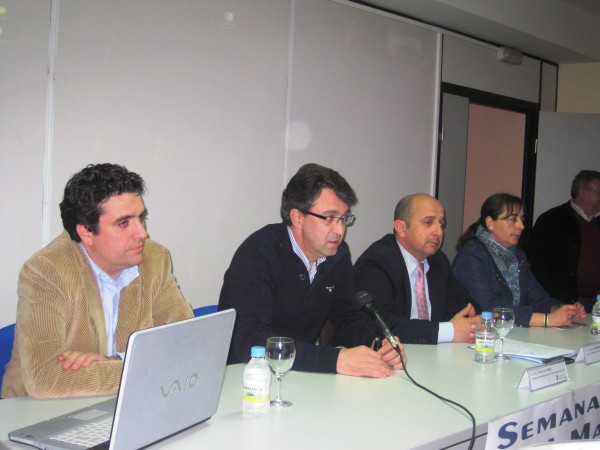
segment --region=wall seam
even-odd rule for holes
[[[52,184],[52,174],[54,123],[54,94],[55,82],[54,64],[57,50],[58,40],[58,29],[60,5],[60,0],[51,0],[51,7],[48,58],[47,87],[45,113],[45,130],[44,153],[43,176],[43,194],[42,217],[42,247],[46,246],[50,241]]]
[[[290,146],[289,139],[291,111],[292,83],[293,79],[293,67],[294,45],[295,34],[296,4],[296,0],[291,0],[290,21],[290,27],[288,43],[288,68],[287,81],[286,104],[285,130],[284,145],[283,171],[282,178],[282,187],[284,190],[288,180],[289,164],[289,151]]]

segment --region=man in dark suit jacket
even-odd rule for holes
[[[571,201],[550,209],[539,216],[530,233],[526,250],[531,269],[537,280],[550,295],[564,303],[574,303],[579,300],[585,307],[587,312],[590,312],[600,288],[600,260],[598,256],[600,249],[600,172],[592,170],[582,170],[575,177],[571,186]]]
[[[446,255],[439,250],[442,243],[445,224],[445,210],[438,200],[425,194],[414,194],[404,198],[397,204],[394,216],[394,232],[373,243],[358,259],[354,267],[357,288],[369,292],[377,309],[388,326],[404,343],[434,344],[444,342],[474,342],[476,327],[481,318],[475,315],[481,311],[480,305],[468,297],[468,291],[455,279]],[[423,283],[426,308],[419,316],[418,308],[417,280],[419,263],[423,263],[423,272],[427,274]]]

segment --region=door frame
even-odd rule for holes
[[[535,177],[537,153],[538,117],[540,109],[539,104],[453,84],[441,82],[440,101],[438,141],[436,160],[436,189],[435,196],[439,197],[439,183],[442,128],[443,94],[451,94],[467,98],[470,104],[474,104],[517,112],[525,114],[524,153],[523,158],[521,199],[523,199],[526,209],[525,215],[526,219],[526,226],[521,240],[526,240],[532,224],[534,204]]]

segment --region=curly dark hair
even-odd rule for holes
[[[319,195],[322,189],[327,188],[332,189],[339,198],[351,208],[358,202],[355,192],[349,184],[339,173],[332,169],[313,163],[309,163],[302,166],[291,179],[283,192],[281,201],[280,214],[285,225],[291,225],[290,216],[291,209],[297,209],[301,211],[308,211],[312,207],[315,200]]]
[[[102,213],[102,205],[113,196],[125,193],[133,193],[142,196],[146,190],[144,182],[140,175],[129,171],[123,166],[107,163],[102,164],[90,164],[70,178],[65,187],[62,201],[60,205],[61,216],[64,228],[69,234],[72,240],[80,243],[81,240],[76,230],[77,225],[81,224],[92,233],[97,233],[99,220]]]

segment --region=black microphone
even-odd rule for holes
[[[389,341],[393,348],[400,352],[399,345],[389,329],[381,317],[373,304],[371,295],[365,291],[359,291],[355,296],[355,298],[361,308],[365,308],[368,312],[373,320],[379,328],[384,338]]]

